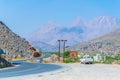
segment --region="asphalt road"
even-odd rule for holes
[[[19,76],[33,74],[45,72],[51,71],[62,68],[62,67],[57,65],[51,64],[36,63],[32,63],[20,61],[16,61],[13,63],[19,63],[19,66],[13,68],[0,70],[0,78],[4,78],[9,77]]]

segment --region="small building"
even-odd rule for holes
[[[96,54],[96,56],[93,56],[94,61],[97,62],[103,62],[107,59],[106,58],[105,56],[100,54]]]
[[[78,56],[78,52],[76,51],[70,51],[70,58],[77,57]]]

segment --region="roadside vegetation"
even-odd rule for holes
[[[88,54],[89,55],[90,55],[91,58],[93,58],[95,64],[96,63],[109,64],[120,64],[120,55],[118,54],[119,55],[114,55],[102,54],[98,53],[98,54]],[[70,51],[67,51],[63,53],[63,62],[66,63],[73,63],[80,62],[80,59],[84,56],[87,54],[81,54],[80,55],[78,54],[79,55],[75,57],[71,57],[70,55]]]
[[[72,56],[74,57],[70,56],[70,51],[67,51],[63,53],[63,62],[66,63],[75,63],[79,61],[80,57],[76,56]]]
[[[116,64],[120,64],[120,55],[110,56],[111,55],[107,56],[106,55],[106,60],[103,62],[106,64],[110,64],[115,63]]]
[[[6,61],[4,58],[0,58],[0,68],[10,67],[13,66],[10,62]]]
[[[61,62],[66,63],[80,63],[80,59],[84,57],[82,56],[88,55],[95,61],[92,63],[97,64],[95,63],[100,64],[120,64],[120,55],[114,55],[99,53],[84,53],[86,54],[82,53],[81,53],[76,56],[72,56],[70,55],[70,51],[65,51],[64,53],[60,53],[60,57],[61,59],[60,58]],[[47,58],[45,58],[41,61],[44,63],[52,63],[59,62],[58,59],[58,55],[59,53],[57,52],[41,52],[42,54],[42,56],[49,55],[49,57]],[[36,62],[32,60],[31,62]]]

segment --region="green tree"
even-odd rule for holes
[[[65,58],[69,58],[70,56],[70,51],[65,51],[63,54],[64,59]]]
[[[120,55],[118,55],[114,58],[117,60],[120,60]]]

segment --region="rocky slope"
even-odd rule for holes
[[[14,57],[19,55],[20,56],[24,56],[32,54],[34,52],[32,50],[28,50],[29,43],[23,38],[22,38],[10,30],[4,23],[0,21],[0,48],[4,50],[6,53],[10,53],[10,57]]]
[[[52,21],[49,22],[42,26],[38,29],[30,34],[31,35],[26,36],[26,39],[31,42],[35,42],[36,40],[36,43],[39,41],[42,42],[46,43],[53,46],[59,45],[58,44],[57,40],[60,39],[65,39],[67,40],[67,44],[65,45],[69,46],[80,43],[81,42],[90,40],[104,35],[110,32],[119,28],[120,28],[120,19],[114,17],[108,16],[99,16],[94,19],[87,21],[89,20],[83,20],[85,19],[78,18],[70,25],[65,25],[65,26],[54,22]],[[41,45],[39,44],[39,48],[41,46],[43,46],[42,48],[44,49],[44,45],[44,44]],[[50,48],[48,45],[48,50]],[[34,45],[38,45],[38,44],[34,44]],[[45,47],[46,49],[47,47],[47,46]]]
[[[103,36],[93,40],[86,42],[81,43],[73,46],[68,49],[72,50],[76,50],[80,52],[87,53],[97,53],[112,54],[120,54],[120,29],[117,30]]]

